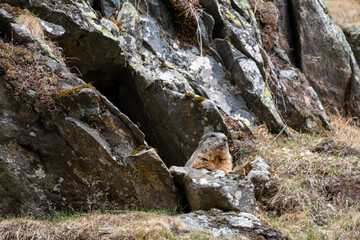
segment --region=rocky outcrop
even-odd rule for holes
[[[171,175],[166,166],[183,166],[197,147],[199,140],[204,133],[216,131],[228,134],[231,123],[247,133],[263,122],[272,132],[289,134],[287,127],[316,132],[331,128],[321,101],[345,112],[360,116],[360,91],[359,68],[343,34],[327,14],[323,1],[276,0],[279,14],[270,2],[265,3],[275,11],[274,21],[280,15],[279,30],[288,40],[293,52],[287,52],[276,38],[270,51],[264,44],[264,19],[258,22],[262,6],[255,15],[248,1],[232,0],[200,0],[198,5],[192,6],[195,11],[187,11],[185,2],[151,0],[145,2],[119,0],[73,1],[3,0],[0,9],[0,30],[2,38],[12,37],[15,43],[37,51],[23,60],[35,57],[39,77],[32,80],[29,68],[23,69],[13,62],[21,71],[7,72],[11,64],[6,60],[23,53],[19,50],[15,55],[4,52],[2,70],[1,101],[2,161],[1,186],[6,200],[2,212],[12,211],[10,201],[18,201],[14,211],[70,207],[87,209],[107,205],[117,207],[139,206],[169,208],[179,206]],[[249,211],[256,206],[252,196],[242,204],[243,196],[233,194],[243,191],[253,195],[249,180],[240,180],[244,189],[233,181],[235,176],[191,170],[185,173],[179,172],[178,177],[187,184],[188,197],[194,196],[190,202],[193,209],[216,207],[231,210]],[[56,44],[52,47],[46,40],[32,34],[26,26],[15,21],[16,17],[23,12],[22,7],[34,12],[47,37]],[[202,178],[212,184],[221,204],[217,206],[202,200]],[[230,196],[219,190],[218,186],[230,186]],[[278,57],[281,64],[273,62],[273,57]],[[10,185],[2,182],[6,179],[12,179]],[[63,53],[68,67],[60,58]],[[147,145],[155,146],[157,152]],[[265,1],[254,1],[261,5]],[[290,67],[291,63],[300,69]],[[24,196],[30,196],[27,203]]]
[[[102,207],[129,208],[137,206],[148,208],[165,208],[172,209],[179,206],[177,194],[170,172],[152,147],[138,147],[146,144],[143,133],[122,113],[111,103],[91,86],[72,76],[66,69],[46,41],[38,38],[21,25],[12,23],[11,14],[1,14],[7,17],[7,27],[13,31],[16,41],[33,44],[32,50],[21,46],[12,46],[8,43],[1,42],[0,110],[0,129],[2,133],[0,137],[0,190],[1,200],[0,215],[26,213],[38,215],[67,208],[88,210]],[[5,55],[12,50],[13,54]]]
[[[241,212],[223,212],[217,209],[212,209],[209,211],[196,211],[192,213],[180,215],[178,219],[185,224],[186,229],[191,230],[200,230],[209,232],[213,233],[216,238],[222,238],[231,239],[235,236],[240,239],[288,239],[285,235],[261,223],[259,219],[255,216],[249,213]]]
[[[196,169],[184,167],[178,167],[172,166],[170,170],[174,178],[177,185],[185,195],[190,206],[191,210],[207,210],[211,208],[217,208],[228,211],[239,211],[252,212],[258,209],[253,191],[254,185],[247,179],[240,179],[240,176],[235,174],[227,174],[221,170],[210,172],[205,169],[198,170]]]
[[[334,107],[340,111],[346,106],[347,111],[356,116],[360,117],[360,75],[359,68],[349,45],[341,29],[332,19],[328,14],[324,1],[314,1],[308,0],[304,1],[296,0],[291,0],[292,10],[295,17],[295,21],[299,45],[297,52],[301,70],[306,76],[310,83],[318,94],[321,100],[331,107]]]

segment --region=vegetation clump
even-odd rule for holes
[[[45,34],[43,30],[43,28],[38,20],[35,15],[27,11],[26,11],[22,14],[18,15],[15,20],[18,24],[20,24],[24,26],[35,36],[43,40],[45,40]]]
[[[265,50],[270,51],[273,47],[276,41],[284,50],[289,50],[290,48],[284,36],[280,33],[278,25],[279,11],[275,5],[271,1],[267,0],[249,0],[250,7],[254,13],[256,18],[260,25],[261,31],[261,36],[262,44]]]
[[[355,126],[350,119],[346,119],[338,115],[328,117],[335,133],[327,132],[319,134],[292,133],[293,138],[277,137],[270,135],[265,127],[260,127],[255,134],[260,141],[259,150],[273,170],[273,177],[278,190],[274,195],[261,201],[262,210],[258,216],[262,221],[271,225],[287,235],[292,239],[360,239],[360,233],[360,182],[359,178],[360,160],[358,155],[351,154],[346,150],[343,154],[329,154],[333,151],[330,146],[328,151],[311,152],[312,149],[320,149],[321,142],[334,143],[342,142],[341,146],[347,149],[351,149],[352,153],[358,152],[360,148],[360,143],[357,138],[360,134],[360,128]]]
[[[27,94],[34,93],[36,98],[50,110],[58,110],[53,97],[59,88],[59,82],[60,78],[53,72],[49,70],[47,66],[40,60],[35,58],[34,54],[34,50],[19,45],[17,46],[11,43],[7,43],[0,39],[0,75],[4,76],[6,81],[14,88],[14,94],[17,99],[26,99]]]
[[[200,6],[199,0],[169,0],[170,4],[170,8],[174,11],[176,17],[175,22],[180,32],[178,35],[180,39],[193,44],[197,42],[199,46],[201,54],[202,56],[202,39],[200,27],[200,18],[202,11],[201,4]]]

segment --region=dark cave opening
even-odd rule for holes
[[[91,7],[95,10],[99,12],[103,15],[104,15],[104,11],[102,10],[101,1],[99,0],[94,0],[92,3],[92,5],[90,1],[90,3]]]
[[[301,70],[302,69],[301,64],[302,66],[301,59],[301,45],[300,40],[298,20],[296,18],[296,12],[294,11],[294,7],[292,2],[293,1],[289,0],[287,2],[287,7],[289,26],[289,39],[287,39],[288,43],[291,48],[291,52],[289,53],[291,61],[295,66],[296,67]]]
[[[123,113],[130,118],[131,121],[138,126],[145,135],[146,142],[157,150],[159,155],[167,167],[180,164],[173,162],[172,153],[168,151],[171,143],[164,141],[161,135],[162,133],[156,130],[153,125],[154,121],[147,113],[143,103],[137,91],[136,87],[135,80],[129,71],[124,68],[115,70],[110,69],[99,72],[91,72],[85,75],[84,78],[88,82],[93,83],[94,87],[119,109]]]

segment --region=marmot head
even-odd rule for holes
[[[214,150],[217,149],[227,149],[228,147],[228,140],[226,135],[222,133],[216,132],[211,132],[202,136],[199,146]]]

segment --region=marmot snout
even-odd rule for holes
[[[191,157],[185,165],[185,167],[190,167],[199,169],[200,168],[205,168],[209,170],[213,170],[218,169],[222,170],[228,173],[232,170],[232,158],[229,152],[228,140],[226,136],[222,133],[215,132],[211,132],[202,136],[201,140],[198,147]]]

